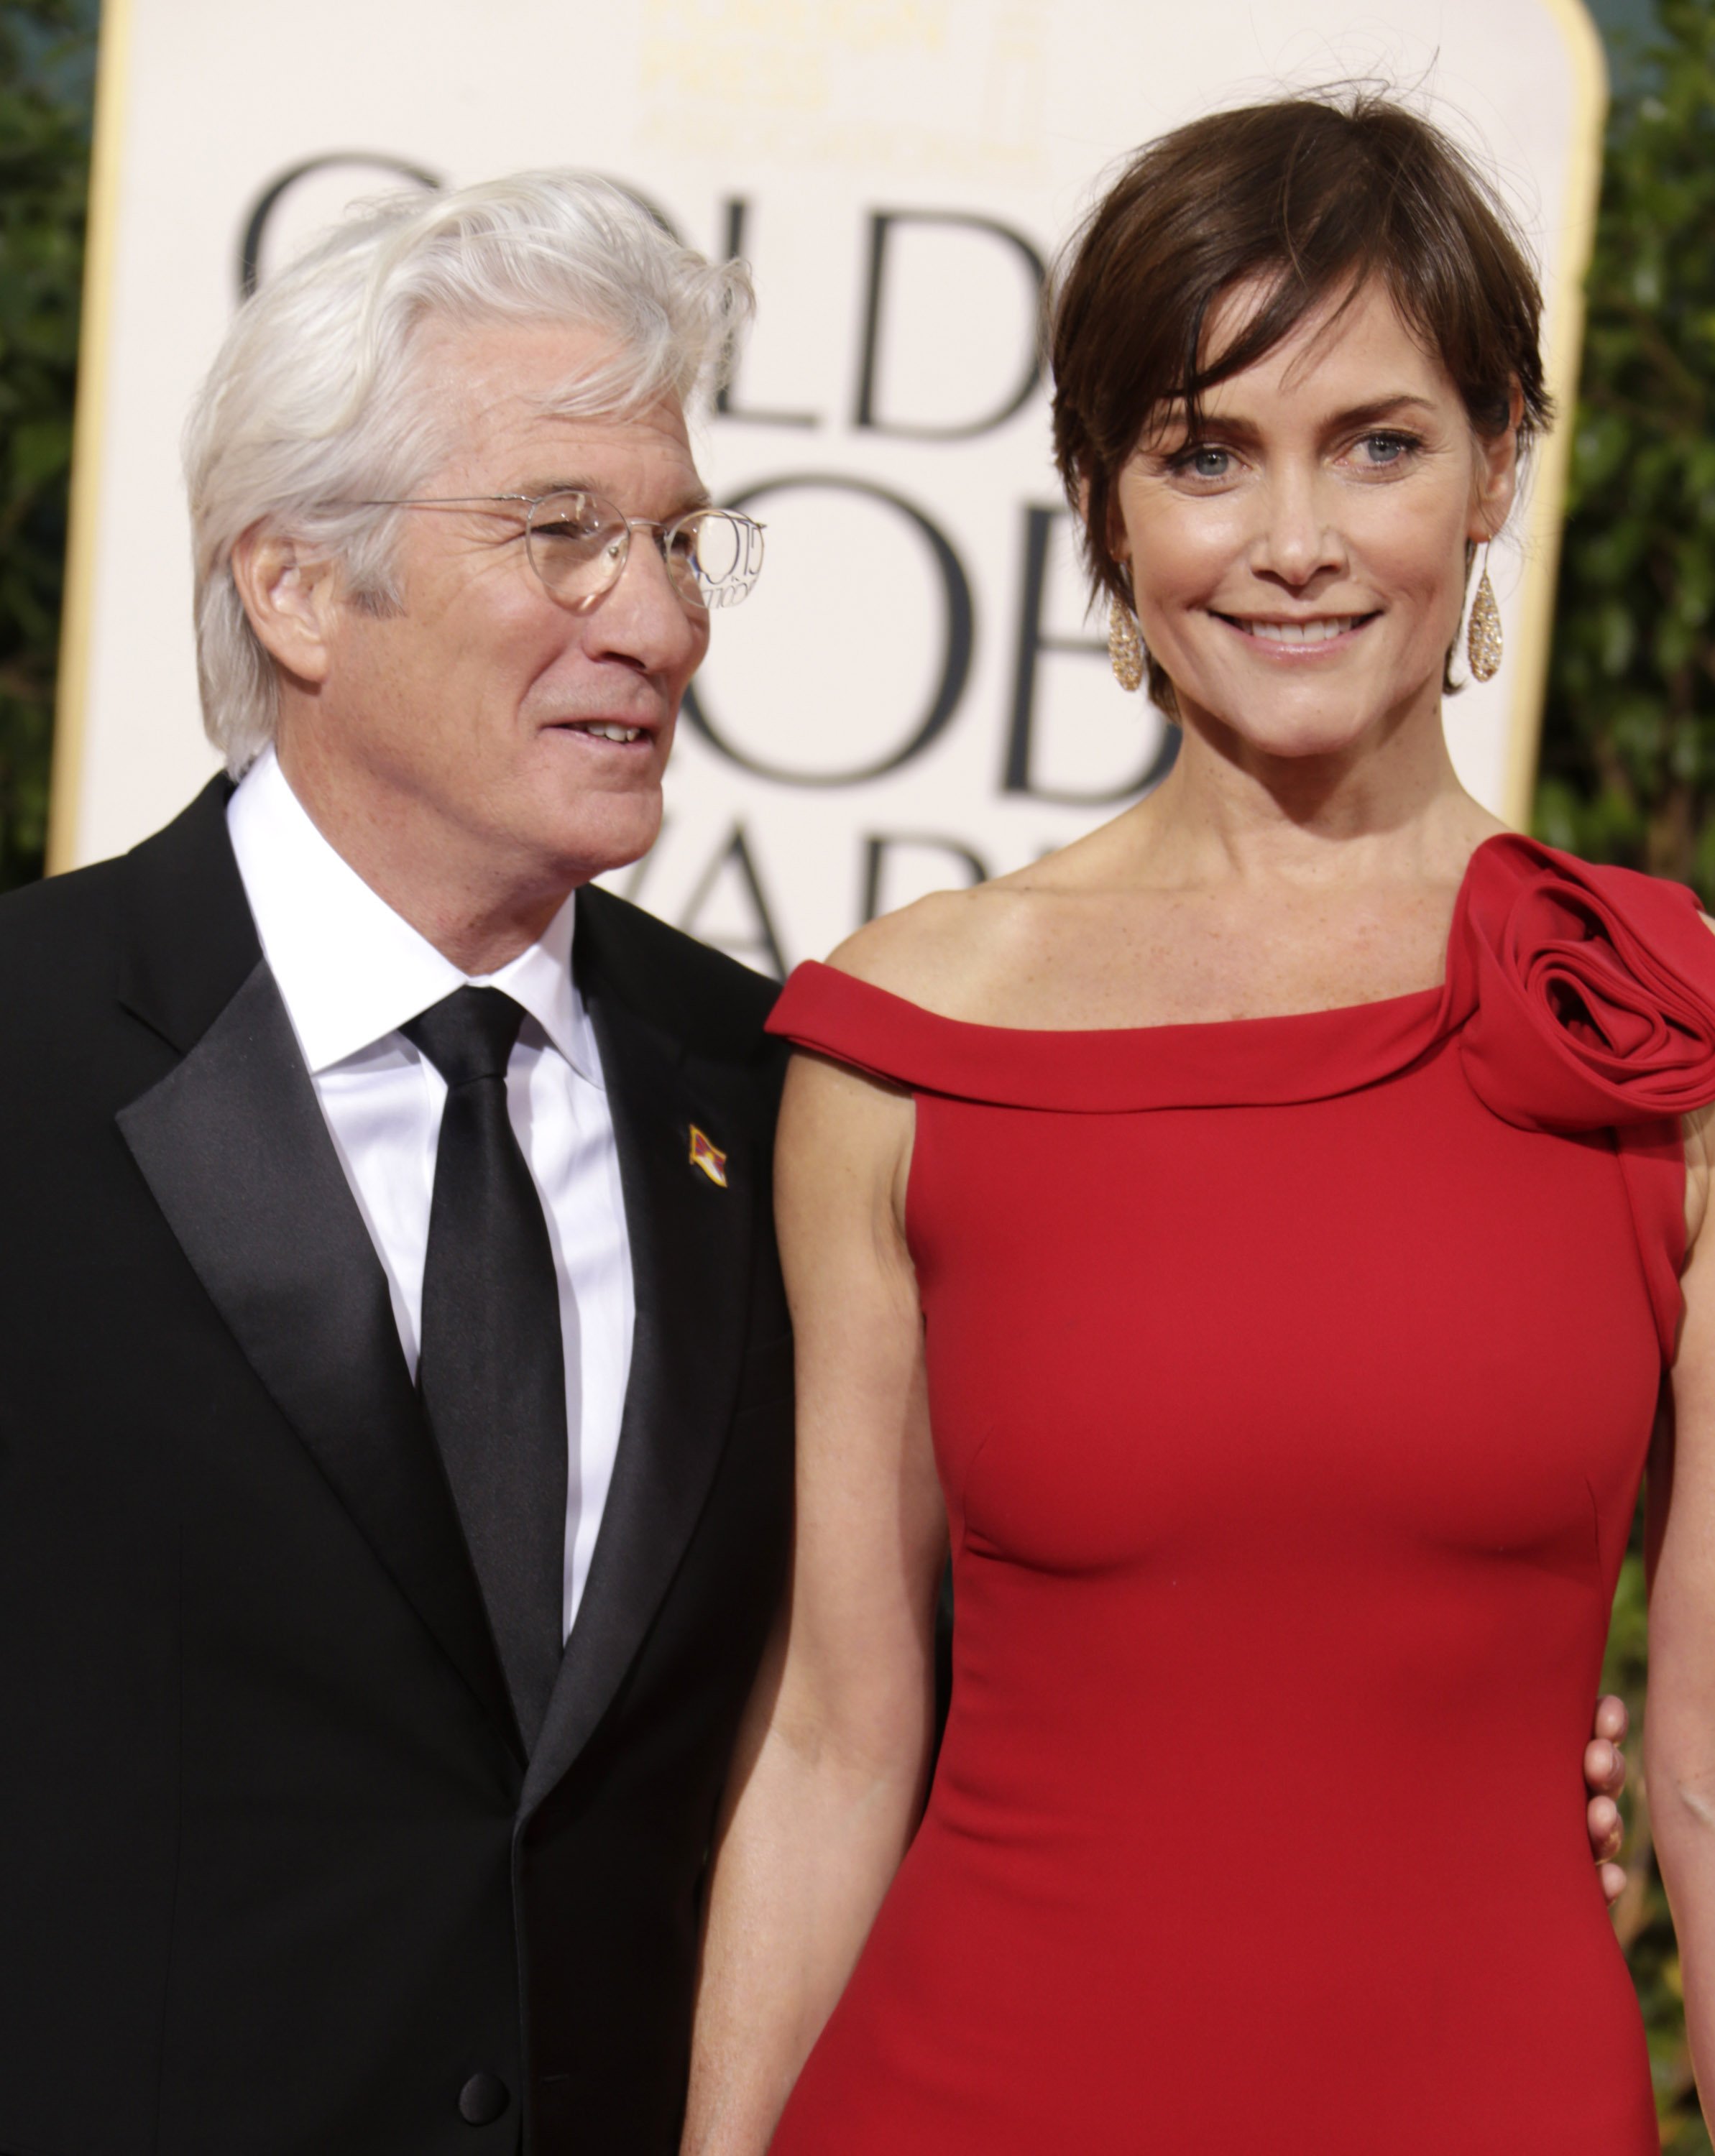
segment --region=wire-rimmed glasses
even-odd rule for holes
[[[763,525],[742,513],[709,506],[697,506],[666,522],[628,517],[593,490],[565,488],[537,495],[508,494],[470,497],[425,497],[365,502],[363,507],[445,508],[506,506],[524,511],[526,547],[531,567],[551,598],[570,610],[580,610],[593,604],[614,586],[624,571],[634,532],[648,532],[660,550],[670,581],[684,604],[701,610],[732,607],[748,595],[760,573],[763,556]]]

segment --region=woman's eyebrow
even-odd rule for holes
[[[1411,413],[1430,414],[1435,408],[1431,401],[1415,393],[1401,392],[1364,403],[1334,415],[1327,423],[1329,429],[1355,428],[1379,423]]]
[[[1163,408],[1155,422],[1140,439],[1139,449],[1157,454],[1173,451],[1189,439],[1214,434],[1249,447],[1261,441],[1265,431],[1257,421],[1241,411],[1219,411],[1203,406],[1195,429],[1189,427],[1184,402],[1176,398]],[[1431,400],[1415,392],[1402,391],[1387,393],[1331,414],[1321,422],[1319,431],[1327,436],[1379,426],[1410,416],[1432,417],[1436,408]]]
[[[1322,430],[1330,433],[1379,424],[1410,413],[1430,414],[1435,409],[1431,401],[1414,392],[1389,393],[1329,414],[1322,423]],[[1205,407],[1200,416],[1201,427],[1249,440],[1258,439],[1264,430],[1256,421],[1243,413],[1211,410]],[[1183,406],[1173,408],[1163,431],[1183,429],[1185,424]]]

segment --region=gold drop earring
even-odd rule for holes
[[[1108,633],[1108,649],[1112,673],[1120,687],[1128,694],[1137,691],[1144,677],[1144,650],[1138,626],[1130,610],[1117,597],[1111,600]]]
[[[1471,676],[1480,683],[1489,681],[1498,672],[1503,653],[1503,639],[1500,613],[1488,573],[1488,542],[1485,542],[1482,569],[1470,610],[1466,642],[1468,662]]]

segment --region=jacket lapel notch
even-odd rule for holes
[[[234,788],[223,775],[212,780],[173,823],[134,849],[124,862],[129,933],[121,955],[118,990],[121,1004],[182,1055],[193,1049],[238,992],[263,954],[227,829],[226,808]]]

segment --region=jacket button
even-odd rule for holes
[[[510,2105],[510,2092],[505,2082],[490,2072],[479,2071],[468,2079],[459,2097],[459,2110],[463,2119],[473,2127],[486,2126],[501,2119]]]

